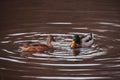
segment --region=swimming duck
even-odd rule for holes
[[[46,43],[47,41],[47,44],[43,44],[37,43],[39,44],[34,43],[36,44],[30,42],[26,43],[19,47],[20,48],[22,52],[40,52],[49,51],[47,50],[53,49],[53,44],[52,46],[51,42],[56,40],[52,37],[54,36],[49,35],[47,38]]]
[[[81,48],[93,46],[92,45],[94,42],[93,35],[94,34],[90,33],[87,35],[82,35],[80,36],[76,34],[73,36],[73,39],[70,46],[72,49],[77,48]]]

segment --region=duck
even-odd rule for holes
[[[94,42],[94,38],[93,33],[90,33],[86,35],[81,35],[81,36],[77,34],[74,35],[72,39],[72,41],[70,45],[70,48],[74,49],[77,48],[84,48],[91,47],[92,46]]]
[[[53,49],[53,46],[51,42],[56,40],[54,38],[54,37],[50,35],[49,35],[46,40],[46,44],[36,43],[29,42],[22,44],[23,45],[18,48],[22,51],[20,52],[42,52],[47,51]]]

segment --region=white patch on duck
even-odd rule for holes
[[[89,33],[89,34],[81,38],[81,47],[91,47],[94,42],[94,38],[93,33]]]

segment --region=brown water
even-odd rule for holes
[[[0,40],[0,80],[119,80],[120,78],[120,9],[120,5],[119,0],[8,0],[0,0],[0,11],[1,9],[0,18],[0,35],[1,33]],[[29,53],[20,53],[17,48],[23,43],[29,41],[45,43],[45,40],[48,35],[53,35],[57,41],[52,43],[56,49],[54,52],[42,53],[36,53],[32,54],[28,52]],[[94,45],[90,48],[82,48],[77,51],[80,53],[73,54],[72,50],[69,47],[71,40],[72,34],[86,34],[91,32],[94,33],[95,41]]]

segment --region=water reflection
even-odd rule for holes
[[[72,53],[75,57],[76,56],[80,54],[80,50],[78,49],[72,49]]]
[[[20,55],[22,57],[28,58],[28,57],[32,56],[33,53],[31,52],[21,52]]]

